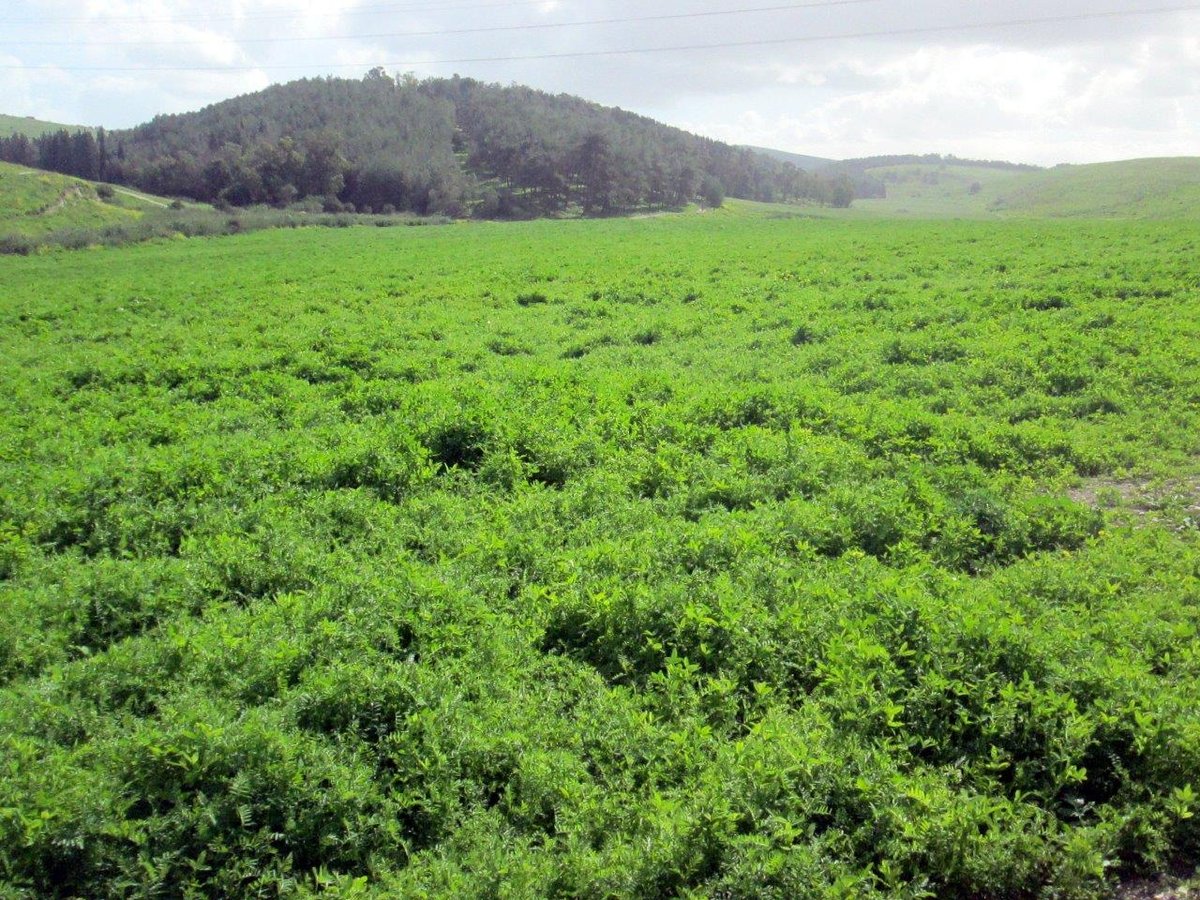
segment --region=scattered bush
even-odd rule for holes
[[[5,255],[28,255],[36,248],[37,244],[33,239],[20,235],[10,234],[8,235],[0,235],[0,254]]]

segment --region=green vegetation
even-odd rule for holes
[[[404,214],[368,215],[323,213],[321,204],[297,203],[286,209],[259,207],[230,210],[150,196],[122,188],[0,163],[0,254],[26,255],[58,247],[70,249],[123,245],[151,240],[234,234],[273,228],[380,226],[441,224],[449,220],[438,217],[416,217]]]
[[[82,180],[0,162],[0,210],[4,211],[0,224],[0,233],[28,237],[39,237],[64,228],[95,228],[136,220],[147,204],[108,189],[106,199],[99,197],[96,186]]]
[[[893,166],[882,166],[868,170],[868,174],[882,184],[886,197],[860,199],[854,204],[856,208],[873,215],[909,218],[987,218],[995,215],[998,199],[1007,191],[1028,179],[1035,178],[1036,174],[979,166],[959,166],[951,167],[934,164],[908,164]]]
[[[1200,534],[1197,530],[1200,338],[1194,227],[1168,223],[893,222],[820,220],[740,206],[684,216],[409,229],[297,230],[0,260],[0,892],[18,896],[339,896],[1104,897],[1118,879],[1200,854]]]
[[[1048,170],[941,162],[912,162],[884,165],[870,164],[850,175],[878,182],[887,196],[857,200],[854,207],[870,214],[887,217],[942,218],[991,218],[1164,219],[1195,220],[1200,214],[1200,158],[1165,158],[1058,167]]]
[[[1103,218],[1200,219],[1200,157],[1177,158],[1145,159],[1077,166],[1060,166],[1017,182],[995,199],[994,207],[998,212],[1050,217]]]
[[[927,210],[917,210],[938,215],[945,215],[945,198],[960,198],[959,192],[947,192],[941,185],[946,178],[951,185],[960,180],[970,197],[980,193],[974,180],[978,175],[987,180],[1001,174],[1031,173],[1040,171],[1039,167],[1002,161],[965,159],[951,155],[929,154],[922,155],[909,154],[868,157],[839,161],[819,170],[827,177],[839,176],[851,184],[857,199],[883,199],[895,196],[907,201],[942,200]],[[913,210],[905,206],[900,208],[885,207],[889,213],[911,214]],[[963,170],[973,170],[971,178],[963,179]]]
[[[327,78],[304,79],[219,103],[194,113],[159,117],[132,130],[71,135],[64,131],[32,141],[22,135],[0,140],[0,159],[81,177],[135,185],[152,193],[247,206],[257,204],[288,205],[300,198],[320,199],[328,211],[407,212],[488,218],[529,218],[543,216],[605,216],[628,211],[678,209],[713,193],[705,185],[716,184],[722,195],[761,201],[802,199],[834,205],[850,197],[839,179],[805,174],[794,166],[655,122],[651,119],[565,95],[553,95],[520,86],[491,85],[458,77],[420,81],[410,76],[396,80],[379,68],[359,80]]]
[[[788,162],[808,172],[815,172],[838,164],[837,160],[754,146],[749,146],[745,148],[784,162]]]
[[[84,126],[66,125],[39,120],[35,118],[0,114],[0,139],[18,134],[23,134],[32,138],[60,131],[75,132],[92,130]]]

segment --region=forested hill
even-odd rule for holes
[[[81,137],[64,149],[50,138],[0,141],[0,158],[86,177],[130,184],[154,193],[242,205],[258,203],[286,204],[312,197],[327,208],[353,204],[356,208],[505,217],[546,215],[575,210],[590,215],[679,206],[700,198],[715,203],[723,196],[769,201],[801,199],[846,206],[853,195],[845,179],[808,174],[789,164],[685,132],[637,115],[565,95],[553,95],[523,87],[493,85],[462,78],[418,80],[374,70],[361,80],[332,78],[304,79],[226,101],[193,113],[163,116],[128,131],[99,133],[90,149]]]

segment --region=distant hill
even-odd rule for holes
[[[762,201],[798,200],[846,205],[852,197],[840,182],[804,173],[791,164],[682,131],[641,116],[567,95],[553,95],[524,87],[487,84],[469,79],[395,79],[376,69],[362,79],[315,78],[275,86],[183,115],[160,116],[131,130],[97,134],[95,148],[60,134],[34,146],[11,139],[0,143],[0,158],[137,186],[152,193],[244,205],[259,203],[286,204],[308,197],[332,208],[348,204],[360,209],[509,217],[568,214],[602,215],[639,209],[679,207],[698,200],[717,205],[724,195]]]
[[[992,172],[1010,173],[1039,171],[1036,166],[999,161],[967,159],[937,154],[905,154],[867,157],[840,161],[823,171],[827,175],[841,175],[850,179],[854,186],[856,197],[864,199],[883,199],[888,196],[887,181],[907,180],[903,170],[919,170],[924,174],[931,169],[938,173],[954,172],[959,181],[968,170],[976,174],[983,173],[984,180],[988,180]],[[935,183],[938,178],[936,174],[926,179]],[[972,183],[979,179],[972,177],[968,180]]]
[[[1040,166],[997,160],[981,160],[931,153],[929,154],[910,154],[882,155],[842,160],[834,164],[837,169],[847,172],[869,172],[878,169],[917,165],[934,166],[945,169],[956,168],[990,169],[999,171],[1018,172],[1031,172],[1042,171]]]
[[[909,180],[903,171],[907,168],[925,175],[930,168],[942,171],[953,169],[957,171],[955,179],[960,180],[964,171],[1027,172],[1039,171],[1039,167],[1002,161],[974,160],[936,154],[921,154],[887,155],[838,160],[816,157],[759,147],[748,147],[756,152],[770,158],[790,163],[809,172],[818,173],[827,178],[845,178],[853,187],[855,197],[861,199],[884,199],[887,195],[887,181]]]
[[[1064,165],[1015,181],[1000,191],[989,207],[995,213],[1044,217],[1131,218],[1200,218],[1200,157],[1153,158],[1084,165]]]
[[[57,131],[79,132],[93,130],[87,126],[67,125],[39,120],[33,117],[23,117],[0,114],[0,138],[8,137],[15,134],[24,134],[30,137],[37,137]]]
[[[1084,165],[1066,165],[1048,169],[997,164],[947,164],[941,161],[867,166],[862,171],[883,186],[884,196],[856,201],[856,207],[868,214],[928,218],[951,217],[988,218],[1200,218],[1200,157],[1136,160]]]
[[[790,163],[808,172],[816,172],[837,164],[837,160],[795,153],[769,148],[746,145],[745,148],[779,161]]]
[[[0,117],[0,159],[96,181],[133,185],[152,194],[234,205],[305,203],[325,210],[404,211],[499,218],[614,214],[643,209],[677,208],[696,201],[717,205],[724,196],[764,202],[804,202],[834,206],[856,205],[864,214],[918,217],[1200,218],[1200,158],[1152,159],[1043,169],[1031,165],[930,154],[876,156],[838,161],[762,148],[736,147],[694,135],[641,116],[574,97],[459,78],[420,80],[373,71],[363,79],[315,78],[275,86],[182,115],[160,116],[137,128],[109,133],[13,117]]]
[[[941,163],[910,163],[895,165],[881,165],[863,169],[857,178],[870,180],[873,186],[856,204],[860,209],[882,214],[924,218],[960,217],[985,218],[993,214],[990,206],[1002,192],[1030,174],[1003,168],[983,166],[948,166]]]

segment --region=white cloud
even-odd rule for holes
[[[463,74],[491,81],[528,83],[553,92],[577,93],[729,140],[839,157],[885,152],[944,152],[1052,163],[1138,155],[1150,152],[1196,153],[1200,140],[1200,12],[1150,15],[849,40],[808,40],[829,35],[1016,19],[1092,15],[1090,0],[1020,0],[965,6],[958,0],[911,0],[648,22],[401,38],[344,39],[338,36],[563,22],[737,8],[732,0],[669,0],[641,9],[626,0],[562,0],[484,6],[485,0],[455,0],[444,5],[370,0],[17,0],[8,34],[0,37],[0,83],[5,111],[116,126],[136,124],[159,112],[181,112],[290,78],[331,73],[356,77],[377,63],[425,74]],[[442,64],[445,59],[516,56],[693,44],[769,41],[792,36],[805,41],[684,52],[481,63]],[[239,70],[142,73],[69,71],[83,66],[247,67]],[[67,40],[67,46],[37,46],[36,41]]]

